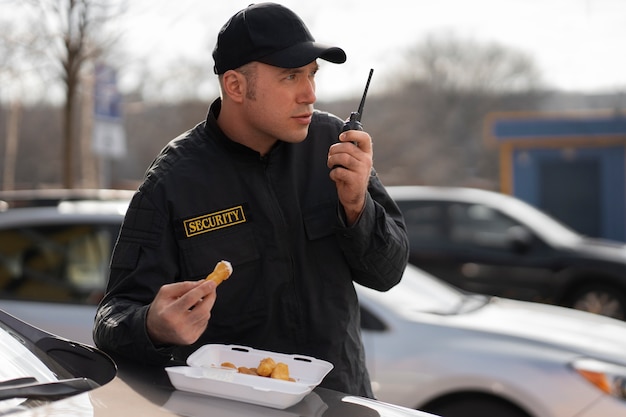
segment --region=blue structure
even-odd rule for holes
[[[503,113],[489,115],[486,125],[486,140],[499,147],[501,171],[501,191],[515,196],[545,211],[581,233],[591,236],[626,241],[626,115],[614,112],[554,114],[548,113]]]

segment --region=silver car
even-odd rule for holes
[[[19,207],[0,210],[0,308],[42,328],[83,343],[93,344],[90,330],[93,324],[95,305],[101,298],[106,284],[108,266],[112,249],[129,202],[129,198],[118,198],[94,199],[54,198],[46,193],[46,200],[32,200]]]
[[[450,417],[496,416],[501,417],[601,417],[626,415],[626,325],[623,321],[567,308],[480,295],[464,293],[409,265],[400,284],[383,294],[360,286],[358,292],[362,307],[362,331],[375,395],[381,400]]]

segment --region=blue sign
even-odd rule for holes
[[[102,64],[97,64],[95,71],[95,89],[94,112],[96,118],[122,120],[122,97],[117,88],[117,71],[109,66]]]
[[[92,139],[92,148],[95,154],[113,158],[121,158],[126,152],[126,138],[123,124],[122,97],[117,88],[117,73],[115,69],[103,64],[98,64],[95,69],[94,106],[94,121]]]

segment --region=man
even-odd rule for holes
[[[317,44],[302,21],[292,11],[274,3],[252,5],[234,15],[221,30],[213,54],[222,96],[212,104],[206,121],[172,141],[154,161],[130,204],[113,256],[107,292],[99,307],[94,330],[94,340],[104,351],[146,362],[162,364],[172,360],[184,361],[191,352],[206,343],[236,344],[277,352],[302,354],[330,361],[335,367],[320,385],[356,395],[372,396],[360,335],[360,314],[353,282],[384,291],[398,283],[408,260],[408,243],[402,217],[372,169],[372,138],[362,130],[341,133],[343,122],[335,116],[314,110],[317,58],[340,64],[346,59],[343,49]],[[217,290],[214,283],[202,280],[221,259],[231,262],[234,272]]]

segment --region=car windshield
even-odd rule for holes
[[[0,325],[0,381],[4,386],[14,381],[19,382],[20,380],[29,381],[50,382],[58,380],[55,374],[15,336]],[[25,400],[17,398],[11,398],[0,401],[0,414],[3,415],[15,410]]]
[[[415,311],[446,315],[453,314],[477,308],[487,302],[488,297],[469,295],[447,284],[419,269],[409,264],[400,283],[386,292],[379,292],[368,288],[360,287],[363,293],[389,308],[398,311]]]
[[[51,370],[44,364],[21,342],[9,332],[0,326],[0,381],[4,381],[16,378],[27,377],[33,377],[40,381],[54,381],[57,379]]]
[[[58,405],[59,415],[75,414],[65,407],[72,410],[90,407],[89,397],[75,395],[95,389],[109,382],[115,377],[117,370],[115,364],[109,356],[91,346],[85,345],[58,337],[30,325],[0,309],[0,415],[6,415],[51,404],[63,398],[73,397],[72,401]]]
[[[573,245],[580,241],[581,237],[578,233],[542,211],[523,201],[515,198],[504,198],[500,204],[500,208],[511,215],[515,218],[520,219],[545,240],[555,244],[560,244]]]

